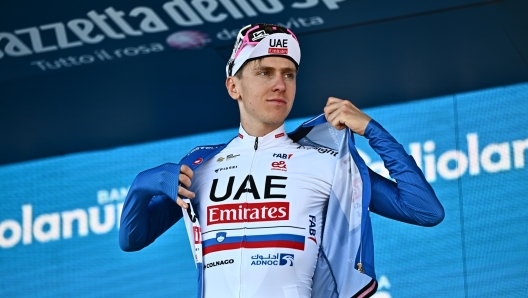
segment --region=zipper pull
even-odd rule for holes
[[[362,264],[360,261],[357,265],[357,269],[359,272],[364,274],[364,270],[362,266]]]
[[[256,137],[255,140],[254,146],[255,152],[258,148],[258,137]]]

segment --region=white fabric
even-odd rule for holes
[[[311,297],[311,286],[321,239],[323,209],[330,195],[338,154],[336,150],[300,145],[291,141],[282,127],[258,139],[258,149],[254,150],[256,138],[248,135],[241,126],[238,136],[223,150],[196,170],[190,190],[196,193],[194,201],[199,218],[203,241],[204,298],[241,297]],[[245,239],[232,247],[224,246],[234,239]],[[249,182],[241,186],[249,174],[253,178],[255,190]],[[273,240],[292,237],[297,240],[279,243]],[[239,197],[234,199],[241,187],[250,191],[240,193]],[[244,217],[243,210],[248,210],[244,220],[240,220],[239,215]],[[219,251],[208,252],[213,247]],[[258,238],[258,242],[251,241]]]

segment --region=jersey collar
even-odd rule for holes
[[[284,124],[279,127],[271,132],[262,137],[258,137],[258,148],[265,147],[273,144],[277,144],[279,142],[286,141],[290,140],[286,133],[285,129]],[[254,147],[256,142],[256,137],[249,135],[243,128],[240,124],[239,133],[237,139],[240,144],[245,147],[250,146]]]

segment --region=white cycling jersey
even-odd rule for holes
[[[204,298],[239,297],[294,298],[311,296],[311,284],[316,264],[321,237],[323,209],[330,193],[338,152],[329,148],[301,146],[290,139],[282,126],[265,136],[257,138],[250,136],[240,127],[239,136],[230,142],[225,149],[196,169],[190,190],[196,193],[194,204],[199,217],[202,240],[204,275]]]

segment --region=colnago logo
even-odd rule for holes
[[[276,254],[268,254],[268,256],[258,254],[251,256],[252,261],[250,265],[252,266],[256,265],[273,266],[286,266],[290,267],[293,266],[294,258],[294,254],[280,253]]]
[[[211,206],[207,207],[207,225],[226,224],[248,222],[257,222],[274,221],[289,220],[290,208],[290,202],[265,202],[263,203],[252,203],[230,204],[224,204],[216,206]]]
[[[122,201],[125,199],[128,192],[128,188],[123,187],[119,189],[115,188],[110,190],[99,190],[97,193],[97,200],[100,205],[86,208],[79,208],[59,212],[45,213],[35,216],[34,211],[35,208],[33,204],[24,204],[21,208],[22,211],[21,222],[14,219],[7,219],[0,222],[0,247],[6,249],[11,248],[22,242],[23,245],[30,245],[36,242],[44,243],[66,239],[70,239],[74,237],[76,227],[76,234],[80,237],[85,237],[92,233],[97,235],[109,233],[115,228],[119,228],[119,224],[121,212],[123,205]]]
[[[92,10],[87,13],[85,18],[76,18],[66,22],[57,22],[14,30],[13,32],[0,32],[0,44],[4,46],[0,51],[0,59],[6,55],[12,57],[18,57],[66,49],[93,44],[97,44],[108,38],[116,40],[162,32],[170,30],[170,26],[160,17],[160,13],[147,6],[138,6],[127,12],[111,7],[105,8],[103,13]],[[331,10],[339,9],[339,3],[346,0],[302,0],[292,2],[279,0],[211,0],[205,1],[174,0],[163,3],[162,8],[164,12],[179,28],[183,27],[187,28],[202,25],[206,23],[218,24],[229,19],[237,20],[256,17],[260,14],[277,14],[285,10],[283,2],[290,4],[291,9],[307,9],[322,5]]]
[[[209,263],[208,262],[205,266],[204,264],[204,269],[210,268],[222,265],[233,264],[234,264],[234,259],[227,259],[225,260],[217,261]]]
[[[440,153],[436,153],[436,141],[429,140],[422,143],[416,142],[409,144],[409,153],[411,154],[429,182],[435,182],[439,177],[446,180],[450,180],[457,179],[467,174],[474,176],[482,174],[483,172],[493,174],[508,171],[515,169],[525,169],[525,157],[528,146],[528,139],[514,140],[510,142],[492,143],[482,145],[479,141],[478,133],[470,133],[466,135],[467,147],[460,150],[453,149]],[[368,166],[373,170],[386,177],[390,177],[388,171],[384,166],[382,161],[375,161],[363,151],[358,150],[360,154]]]

